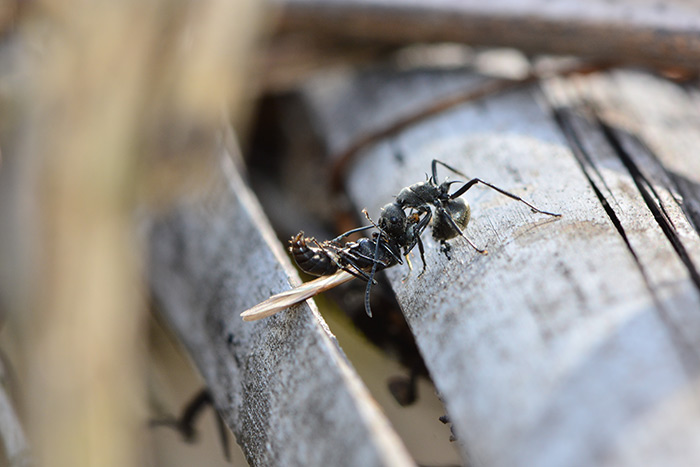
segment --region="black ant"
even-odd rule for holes
[[[404,263],[400,257],[401,252],[394,243],[390,243],[384,236],[376,233],[371,238],[362,238],[356,242],[339,243],[343,238],[360,229],[353,229],[336,238],[319,243],[315,238],[304,237],[302,231],[290,240],[290,251],[297,265],[306,273],[317,276],[324,276],[334,274],[339,270],[343,270],[356,277],[365,280],[371,279],[367,273],[376,263],[381,269]]]
[[[463,237],[471,247],[481,254],[487,254],[487,250],[476,247],[463,233],[470,219],[470,206],[459,197],[479,182],[510,198],[522,202],[536,212],[557,217],[562,215],[540,210],[520,197],[478,178],[473,178],[451,194],[449,192],[451,185],[459,182],[446,180],[437,185],[437,163],[459,175],[468,178],[464,173],[441,161],[433,159],[431,163],[431,175],[426,182],[419,182],[402,189],[396,197],[396,201],[383,207],[377,228],[388,237],[390,241],[402,246],[406,257],[413,248],[418,245],[423,267],[419,276],[425,272],[426,264],[424,257],[424,248],[419,234],[430,224],[433,238],[440,242],[442,251],[449,260],[450,245],[446,241],[459,236]],[[369,296],[377,266],[375,262],[369,275],[365,298],[365,307],[370,317]],[[405,209],[412,209],[415,221],[413,226],[394,220],[402,218],[396,214],[403,211],[405,217]],[[370,221],[369,216],[363,211]]]
[[[451,194],[449,192],[451,185],[459,182],[446,180],[438,185],[437,180],[437,163],[463,177],[469,178],[460,171],[441,161],[434,159],[431,164],[432,174],[427,181],[417,183],[402,189],[396,197],[395,205],[403,209],[411,208],[428,217],[433,217],[431,224],[433,238],[440,242],[442,252],[449,258],[450,245],[446,241],[459,236],[463,237],[471,247],[481,254],[487,254],[487,250],[476,247],[463,233],[470,219],[470,207],[464,200],[459,197],[479,182],[512,199],[522,202],[535,212],[557,217],[562,215],[540,210],[520,197],[493,185],[478,178],[473,178]]]

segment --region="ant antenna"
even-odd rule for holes
[[[474,185],[480,183],[510,198],[523,203],[529,207],[532,211],[555,217],[561,217],[561,214],[544,211],[537,208],[533,205],[518,196],[508,192],[496,186],[477,178],[473,178],[459,189],[455,192],[449,195],[450,199],[454,199],[462,195]],[[437,176],[437,164],[439,164],[453,172],[468,179],[469,177],[462,172],[451,166],[434,158],[431,165],[432,173],[435,179]]]
[[[377,267],[379,263],[377,259],[379,252],[382,235],[387,236],[386,232],[373,221],[369,215],[367,210],[363,208],[362,212],[370,223],[379,231],[376,240],[374,255],[372,259],[372,268],[369,275],[369,279],[367,284],[364,303],[366,312],[369,317],[372,318],[372,313],[370,305],[370,293],[372,284],[375,283],[374,277],[377,271]],[[398,262],[401,262],[400,258],[397,258]]]
[[[387,235],[385,231],[374,222],[369,215],[367,209],[363,207],[362,212],[370,223],[380,232],[380,237],[381,235],[382,234]],[[375,257],[376,259],[376,254]]]
[[[561,214],[549,212],[541,210],[518,196],[504,190],[496,186],[482,180],[478,178],[474,178],[468,182],[459,189],[450,195],[449,194],[450,199],[455,199],[463,194],[473,186],[478,183],[480,183],[512,199],[521,202],[529,207],[532,211],[555,217],[561,217]]]

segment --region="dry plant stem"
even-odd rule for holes
[[[141,245],[135,240],[134,211],[138,193],[146,193],[157,180],[166,154],[174,161],[185,161],[210,146],[215,133],[211,125],[218,122],[228,102],[240,102],[246,51],[258,21],[249,21],[259,9],[250,2],[212,1],[191,3],[151,2],[38,2],[37,13],[24,31],[31,42],[36,31],[48,34],[41,62],[31,71],[36,80],[26,83],[29,113],[27,155],[34,169],[24,187],[40,186],[36,195],[41,229],[37,236],[39,258],[29,313],[21,313],[26,390],[28,394],[29,427],[38,465],[101,466],[143,465],[142,429],[146,429],[142,375],[145,346],[142,330],[143,294],[139,256]],[[178,133],[185,135],[158,153],[159,136]],[[245,27],[234,27],[228,21],[235,16]],[[137,148],[146,148],[149,154],[138,154]]]
[[[341,270],[330,276],[320,277],[297,287],[272,296],[263,302],[245,311],[240,315],[244,321],[253,321],[265,318],[277,313],[321,293],[354,279],[353,275]]]
[[[137,446],[141,399],[141,365],[138,342],[141,338],[138,269],[135,244],[130,232],[130,187],[135,177],[131,143],[147,50],[144,46],[133,48],[128,56],[120,33],[128,28],[135,44],[143,44],[149,36],[149,20],[153,12],[145,9],[138,21],[133,21],[129,2],[119,6],[59,6],[46,21],[64,21],[65,29],[55,31],[48,60],[43,63],[31,93],[35,116],[30,132],[42,135],[32,156],[38,158],[40,220],[43,230],[38,234],[43,251],[32,315],[25,323],[30,425],[39,465],[138,465]],[[110,64],[122,62],[117,70]]]
[[[136,175],[131,145],[146,62],[153,11],[146,7],[136,21],[132,15],[132,2],[109,6],[59,5],[43,19],[59,29],[53,30],[51,51],[35,76],[42,77],[32,83],[30,107],[36,117],[30,124],[30,134],[41,135],[31,156],[37,158],[41,231],[39,237],[42,253],[31,315],[25,322],[29,422],[39,465],[138,465],[138,433],[142,399],[141,366],[138,343],[141,337],[137,250],[131,234],[131,187]],[[130,30],[126,44],[121,32]]]

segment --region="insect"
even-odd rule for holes
[[[362,238],[355,242],[340,243],[342,239],[354,233],[374,226],[368,226],[349,231],[333,239],[320,243],[313,238],[304,237],[303,231],[296,235],[290,242],[289,250],[298,266],[304,271],[311,275],[320,276],[330,275],[342,270],[360,279],[369,280],[368,273],[375,263],[382,269],[402,263],[400,246],[381,232],[375,234],[370,238]]]
[[[394,202],[386,205],[381,209],[379,221],[375,224],[367,213],[363,210],[371,225],[350,230],[333,239],[319,243],[315,239],[303,237],[303,231],[291,239],[290,248],[293,257],[301,269],[310,274],[322,277],[291,290],[276,295],[241,314],[244,320],[261,319],[357,277],[368,282],[365,297],[365,308],[368,315],[372,316],[369,301],[371,287],[375,282],[374,277],[377,271],[403,263],[401,256],[405,256],[410,269],[411,265],[408,255],[417,245],[422,261],[422,275],[426,268],[421,234],[430,224],[433,238],[440,243],[440,250],[450,260],[450,245],[447,241],[460,236],[479,253],[487,255],[487,250],[476,247],[463,233],[469,223],[471,211],[469,205],[460,197],[476,184],[480,183],[510,198],[523,203],[535,212],[555,217],[562,215],[540,210],[520,197],[478,178],[473,178],[466,182],[446,180],[438,184],[437,168],[438,164],[465,178],[470,178],[444,162],[434,159],[431,164],[431,175],[426,181],[413,184],[400,190]],[[349,235],[375,227],[376,231],[371,238],[363,238],[355,242],[340,243]],[[458,189],[450,193],[451,186],[457,183],[464,183]]]
[[[394,203],[383,206],[377,225],[372,221],[367,212],[363,211],[372,225],[351,230],[331,240],[320,243],[312,238],[305,238],[302,231],[290,240],[290,251],[297,265],[307,273],[320,276],[333,274],[341,270],[368,282],[365,297],[365,309],[370,318],[372,314],[369,302],[371,287],[375,282],[374,277],[377,271],[403,263],[401,256],[407,257],[411,250],[418,244],[424,266],[424,248],[419,237],[430,221],[430,217],[414,214],[408,217],[403,209]],[[343,239],[351,234],[373,227],[378,230],[369,238],[363,238],[355,242],[339,243]]]
[[[452,184],[463,182],[445,180],[438,185],[437,166],[439,164],[463,177],[468,178],[465,174],[445,163],[435,159],[431,163],[431,176],[427,181],[414,184],[402,189],[396,197],[395,204],[402,209],[412,208],[419,213],[432,218],[431,227],[433,238],[440,242],[442,252],[449,258],[450,245],[446,241],[459,236],[463,237],[473,249],[482,254],[486,254],[487,250],[476,247],[463,233],[470,219],[471,210],[468,204],[460,197],[476,184],[480,183],[510,198],[523,203],[536,212],[560,218],[560,214],[543,211],[537,208],[520,197],[478,178],[473,178],[452,193],[448,193]]]

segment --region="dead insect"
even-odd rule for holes
[[[403,263],[401,256],[407,256],[417,244],[423,261],[424,251],[420,236],[430,219],[425,216],[414,215],[407,217],[404,210],[392,203],[382,208],[378,224],[373,222],[365,210],[363,211],[372,225],[351,230],[331,240],[320,243],[312,238],[305,238],[302,231],[290,240],[290,251],[297,265],[307,273],[320,276],[333,274],[341,270],[368,282],[365,297],[365,309],[370,318],[372,314],[369,302],[371,287],[375,282],[374,277],[377,271]],[[362,238],[356,242],[339,243],[350,234],[372,228],[378,229],[370,238]]]
[[[360,279],[369,280],[368,273],[376,262],[381,270],[401,262],[401,252],[398,246],[380,233],[376,233],[370,238],[362,238],[356,242],[339,243],[343,238],[364,228],[349,231],[336,238],[319,243],[316,239],[307,237],[301,232],[291,239],[289,249],[297,265],[306,273],[317,276],[324,276],[334,274],[340,269]]]
[[[395,202],[385,205],[376,224],[363,209],[365,215],[372,225],[353,229],[333,239],[319,243],[314,238],[305,238],[302,231],[290,240],[290,250],[295,261],[304,272],[322,277],[291,290],[278,294],[242,313],[243,319],[249,321],[264,318],[356,277],[368,281],[365,297],[365,308],[368,315],[372,316],[369,302],[371,287],[375,282],[374,277],[377,271],[403,263],[401,256],[406,257],[410,269],[409,253],[418,245],[423,266],[420,275],[425,271],[424,247],[420,236],[429,224],[434,239],[440,242],[442,252],[449,258],[450,246],[447,241],[458,236],[464,238],[471,247],[481,254],[487,254],[487,250],[476,247],[463,233],[470,219],[470,206],[460,197],[478,182],[510,198],[523,203],[535,212],[557,217],[562,215],[540,210],[518,196],[477,178],[473,178],[467,182],[444,181],[438,185],[437,168],[438,164],[467,179],[465,174],[445,163],[435,159],[431,163],[432,173],[428,180],[403,188],[396,197]],[[363,238],[355,242],[342,242],[351,234],[373,228],[377,230],[370,238]],[[450,187],[456,183],[465,183],[451,194]]]

